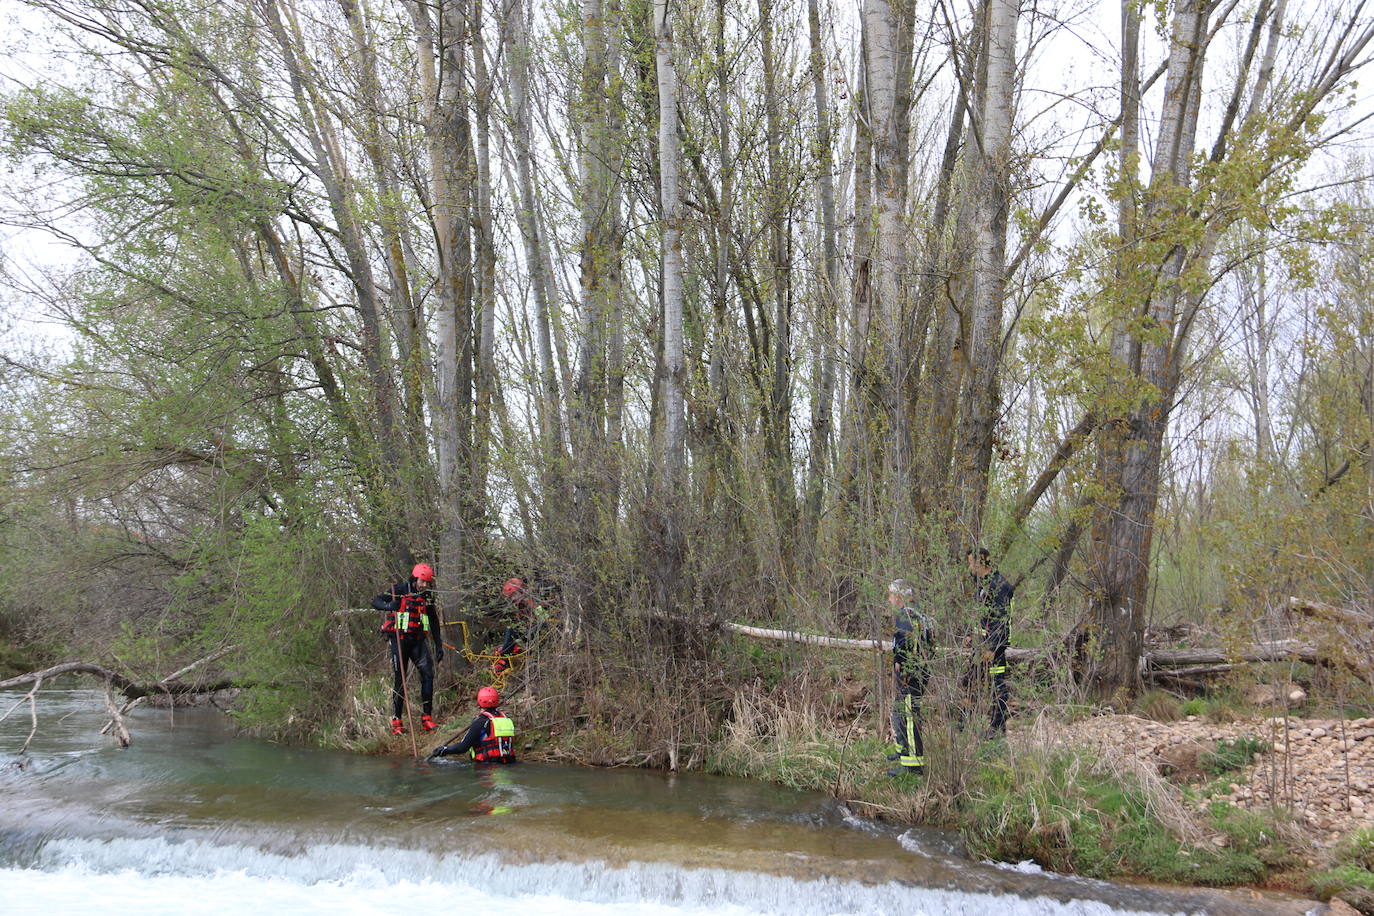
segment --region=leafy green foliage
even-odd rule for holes
[[[1368,912],[1369,907],[1374,904],[1374,828],[1361,828],[1343,838],[1333,851],[1327,866],[1313,873],[1311,881],[1315,893],[1324,901],[1338,895],[1358,907],[1363,912]]]
[[[1269,747],[1267,742],[1250,735],[1244,735],[1234,739],[1217,741],[1215,750],[1201,756],[1199,763],[1203,770],[1215,777],[1243,769],[1251,764],[1256,756],[1267,751]]]
[[[1015,760],[987,760],[974,776],[961,828],[973,853],[1007,862],[1028,859],[1055,870],[1101,878],[1128,875],[1188,883],[1224,885],[1255,881],[1266,872],[1265,858],[1285,861],[1286,849],[1271,849],[1278,841],[1272,831],[1267,832],[1249,820],[1213,823],[1229,836],[1228,827],[1244,842],[1230,841],[1227,847],[1182,842],[1157,813],[1157,802],[1148,788],[1131,777],[1102,766],[1093,756],[1077,749],[1060,747],[1017,755]]]

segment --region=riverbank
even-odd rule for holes
[[[792,787],[829,791],[834,787],[802,784],[807,760],[815,772],[838,772],[844,806],[865,817],[901,825],[937,826],[964,837],[967,856],[974,861],[1001,862],[1013,871],[1059,873],[1135,884],[1158,885],[1218,893],[1216,900],[1244,901],[1275,913],[1314,913],[1303,862],[1285,846],[1275,847],[1287,858],[1265,860],[1262,847],[1274,846],[1252,822],[1240,824],[1227,818],[1226,846],[1210,845],[1214,834],[1191,828],[1192,818],[1186,814],[1173,820],[1159,810],[1163,781],[1131,790],[1128,779],[1144,772],[1144,764],[1123,774],[1121,756],[1095,755],[1085,742],[1069,746],[1059,724],[1044,719],[1032,725],[1018,723],[1006,741],[987,743],[975,757],[965,785],[964,804],[946,805],[941,785],[887,776],[882,753],[873,761],[876,742],[854,737],[823,765],[819,745],[806,743],[795,721],[783,729],[792,748],[795,766],[761,782],[782,782]],[[1021,809],[996,796],[999,787],[1033,803],[1037,792],[1058,793],[1059,815],[1074,814],[1065,821],[1047,817],[1034,826],[1019,821]],[[558,737],[524,749],[526,760],[576,762],[566,744]],[[385,739],[389,753],[411,754],[410,735]],[[1105,741],[1116,716],[1075,723],[1088,730],[1095,721],[1103,728],[1093,734]],[[421,756],[441,742],[435,735],[415,735]],[[978,835],[993,834],[1017,844],[994,848]],[[1019,772],[1035,791],[1023,791],[1007,778]],[[707,771],[725,772],[726,758],[713,758]],[[463,725],[455,719],[437,733],[446,736]],[[1086,858],[1089,842],[1101,853],[1095,860]],[[1170,831],[1179,827],[1191,839],[1177,840]]]
[[[1102,879],[1155,881],[1178,885],[1254,887],[1348,901],[1364,913],[1374,913],[1374,771],[1374,719],[1332,720],[1235,715],[1220,721],[1198,714],[1167,723],[1129,715],[1016,717],[1006,739],[973,744],[941,720],[927,723],[929,779],[917,780],[887,776],[886,746],[860,729],[756,698],[738,701],[720,742],[706,758],[705,770],[826,792],[843,799],[864,816],[900,824],[939,826],[959,832],[973,857],[1013,863],[1032,861],[1052,871]],[[632,757],[588,760],[571,734],[553,730],[525,754],[565,761],[633,763]]]
[[[756,782],[624,767],[610,770],[529,762],[516,768],[473,768],[462,762],[416,766],[410,759],[301,748],[254,739],[208,709],[136,710],[129,715],[136,739],[128,749],[112,749],[97,734],[107,714],[102,690],[49,684],[42,690],[41,728],[30,744],[26,716],[0,726],[0,762],[9,801],[0,814],[0,896],[9,912],[38,915],[79,908],[133,915],[178,914],[192,901],[210,900],[209,911],[227,914],[318,911],[393,912],[399,899],[408,908],[439,909],[457,900],[497,906],[487,889],[502,888],[505,907],[557,916],[757,914],[940,913],[952,916],[1105,916],[1109,913],[1207,913],[1213,916],[1301,916],[1295,899],[1079,881],[1029,868],[1002,868],[961,857],[936,831],[876,829],[849,816],[841,803]],[[5,706],[24,697],[24,690],[11,690]]]
[[[1285,847],[1290,854],[1281,868],[1267,870],[1264,882],[1306,891],[1366,914],[1374,913],[1374,717],[1335,718],[1252,715],[1214,717],[1191,715],[1177,721],[1157,721],[1129,715],[1096,716],[1056,727],[1065,742],[1126,756],[1163,777],[1200,822],[1244,818],[1273,832],[1273,844]],[[1209,834],[1204,841],[1222,849],[1234,838],[1224,830]]]

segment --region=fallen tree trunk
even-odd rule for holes
[[[1295,597],[1289,597],[1289,609],[1296,613],[1315,618],[1328,620],[1357,627],[1365,631],[1374,630],[1374,617],[1363,613],[1312,600]]]
[[[66,662],[38,671],[31,672],[1,681],[0,689],[37,683],[66,674],[89,674],[107,681],[122,691],[131,690],[136,692],[126,695],[135,696],[140,695],[138,685],[119,673],[99,665],[83,662]]]
[[[757,638],[833,648],[889,652],[892,648],[891,640],[859,639],[831,637],[785,630],[759,628],[731,622],[721,622],[720,626],[725,630]],[[1005,655],[1009,661],[1027,661],[1044,654],[1043,650],[1008,648]],[[966,650],[940,649],[942,654]]]
[[[1292,639],[1254,645],[1235,652],[1220,648],[1158,649],[1146,652],[1142,658],[1146,677],[1168,673],[1181,677],[1232,671],[1236,663],[1295,660],[1316,664],[1325,663],[1316,647]],[[832,648],[891,652],[890,640],[839,638],[786,630],[761,628],[730,622],[721,622],[720,627],[728,631],[755,638]],[[1027,662],[1047,654],[1047,650],[1010,647],[1005,651],[1008,662]],[[941,650],[945,652],[954,652],[959,650]]]
[[[235,686],[232,682],[220,681],[209,684],[191,684],[171,683],[176,679],[196,668],[222,657],[234,648],[228,647],[197,661],[151,685],[140,684],[115,671],[96,664],[85,662],[66,662],[44,669],[0,681],[0,689],[21,686],[52,679],[67,674],[88,674],[106,681],[129,699],[141,699],[154,694],[173,695],[185,695],[217,691]]]
[[[1236,666],[1232,664],[1216,664],[1179,668],[1147,668],[1144,674],[1146,679],[1182,679],[1199,675],[1208,675],[1226,673],[1232,671]]]
[[[1322,660],[1316,647],[1296,640],[1281,640],[1268,643],[1260,643],[1236,652],[1220,648],[1174,649],[1157,649],[1146,652],[1143,657],[1146,664],[1156,668],[1174,668],[1187,666],[1233,664],[1237,662],[1258,662],[1296,660],[1319,665]]]
[[[151,685],[142,685],[115,671],[90,662],[68,662],[0,681],[0,689],[28,685],[32,685],[29,692],[0,717],[1,722],[25,701],[30,705],[32,728],[19,753],[27,749],[37,731],[36,696],[45,681],[69,674],[85,674],[104,680],[104,703],[111,717],[100,733],[104,734],[112,729],[121,746],[127,748],[132,741],[122,716],[153,694],[180,696],[212,692],[236,686],[230,681],[195,684],[174,683],[181,677],[232,652],[236,646],[226,646],[181,668]],[[115,705],[112,693],[116,687],[129,699],[121,708]]]

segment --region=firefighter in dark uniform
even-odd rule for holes
[[[405,728],[401,718],[405,702],[404,666],[411,666],[420,673],[423,710],[421,725],[424,731],[432,731],[438,727],[432,716],[435,665],[443,660],[441,622],[432,595],[434,572],[430,564],[420,563],[413,567],[411,577],[372,599],[373,608],[385,613],[381,631],[389,642],[393,672],[393,703],[391,729],[393,735],[404,735]],[[426,636],[433,642],[433,657]]]
[[[924,773],[925,760],[920,728],[920,706],[929,678],[929,666],[933,637],[933,628],[930,619],[912,606],[914,590],[905,579],[897,579],[889,585],[888,601],[895,611],[895,630],[893,646],[893,666],[896,688],[896,695],[891,715],[891,723],[898,751],[888,758],[899,763],[899,768],[888,771],[889,775],[909,774],[920,775]]]
[[[457,745],[445,744],[433,751],[431,757],[454,756],[468,754],[476,763],[495,763],[506,764],[515,762],[514,749],[515,731],[513,722],[499,711],[500,696],[495,688],[488,686],[480,689],[477,694],[479,712]]]
[[[1010,690],[1007,675],[1006,651],[1009,643],[1010,623],[1014,601],[1013,588],[1001,574],[991,566],[986,548],[976,547],[966,551],[966,562],[976,585],[978,606],[981,614],[978,631],[971,640],[972,655],[970,667],[962,681],[964,688],[970,692],[970,700],[975,703],[990,695],[991,705],[988,737],[1005,734]]]

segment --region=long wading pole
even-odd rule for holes
[[[398,630],[394,635],[396,650],[396,660],[401,679],[402,696],[407,718],[407,729],[409,733],[412,745],[413,757],[418,760],[418,749],[414,732],[413,716],[409,699],[405,670],[406,666],[406,658],[401,651],[400,635]]]

